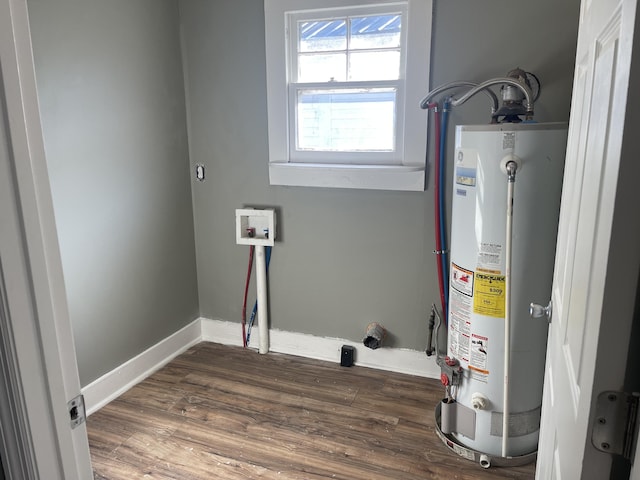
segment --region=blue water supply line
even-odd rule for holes
[[[448,324],[449,296],[449,268],[446,227],[445,204],[445,186],[446,182],[445,178],[446,152],[447,125],[450,108],[450,102],[448,98],[443,104],[440,134],[439,171],[439,179],[436,180],[440,182],[438,209],[439,207],[440,225],[439,231],[442,251],[439,256],[442,266],[444,288],[445,310],[443,313],[445,320]]]

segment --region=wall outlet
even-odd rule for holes
[[[276,237],[276,224],[275,211],[272,209],[259,209],[248,208],[244,209],[236,209],[236,244],[251,245],[274,246],[274,242]]]

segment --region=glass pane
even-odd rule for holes
[[[298,56],[298,77],[297,82],[318,82],[341,81],[346,81],[346,53],[338,53],[336,54],[306,54]]]
[[[387,50],[383,51],[359,52],[350,54],[349,59],[349,80],[354,81],[377,80],[395,80],[399,79],[400,63],[400,51],[396,50]]]
[[[400,48],[401,15],[381,15],[358,17],[350,18],[350,28],[351,38],[350,49]]]
[[[345,19],[336,19],[338,20],[315,21],[310,21],[298,22],[299,52],[317,52],[341,50],[345,50],[347,46],[346,35],[346,23]]]
[[[373,151],[394,151],[396,92],[394,88],[378,88],[376,89],[313,90],[302,90],[298,92],[296,141],[298,150],[317,151],[345,151],[350,152]]]

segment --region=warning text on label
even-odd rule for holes
[[[475,277],[475,283],[474,302],[473,309],[474,313],[499,318],[504,318],[505,314],[505,295],[506,285],[505,276],[480,273],[476,272]]]

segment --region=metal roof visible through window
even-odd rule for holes
[[[361,35],[371,34],[392,33],[400,32],[401,24],[401,16],[396,14],[391,15],[381,15],[358,17],[351,17],[352,27],[352,32],[354,31]],[[300,31],[302,40],[321,37],[346,36],[346,21],[341,19],[328,22],[326,21],[311,21],[302,23]]]

